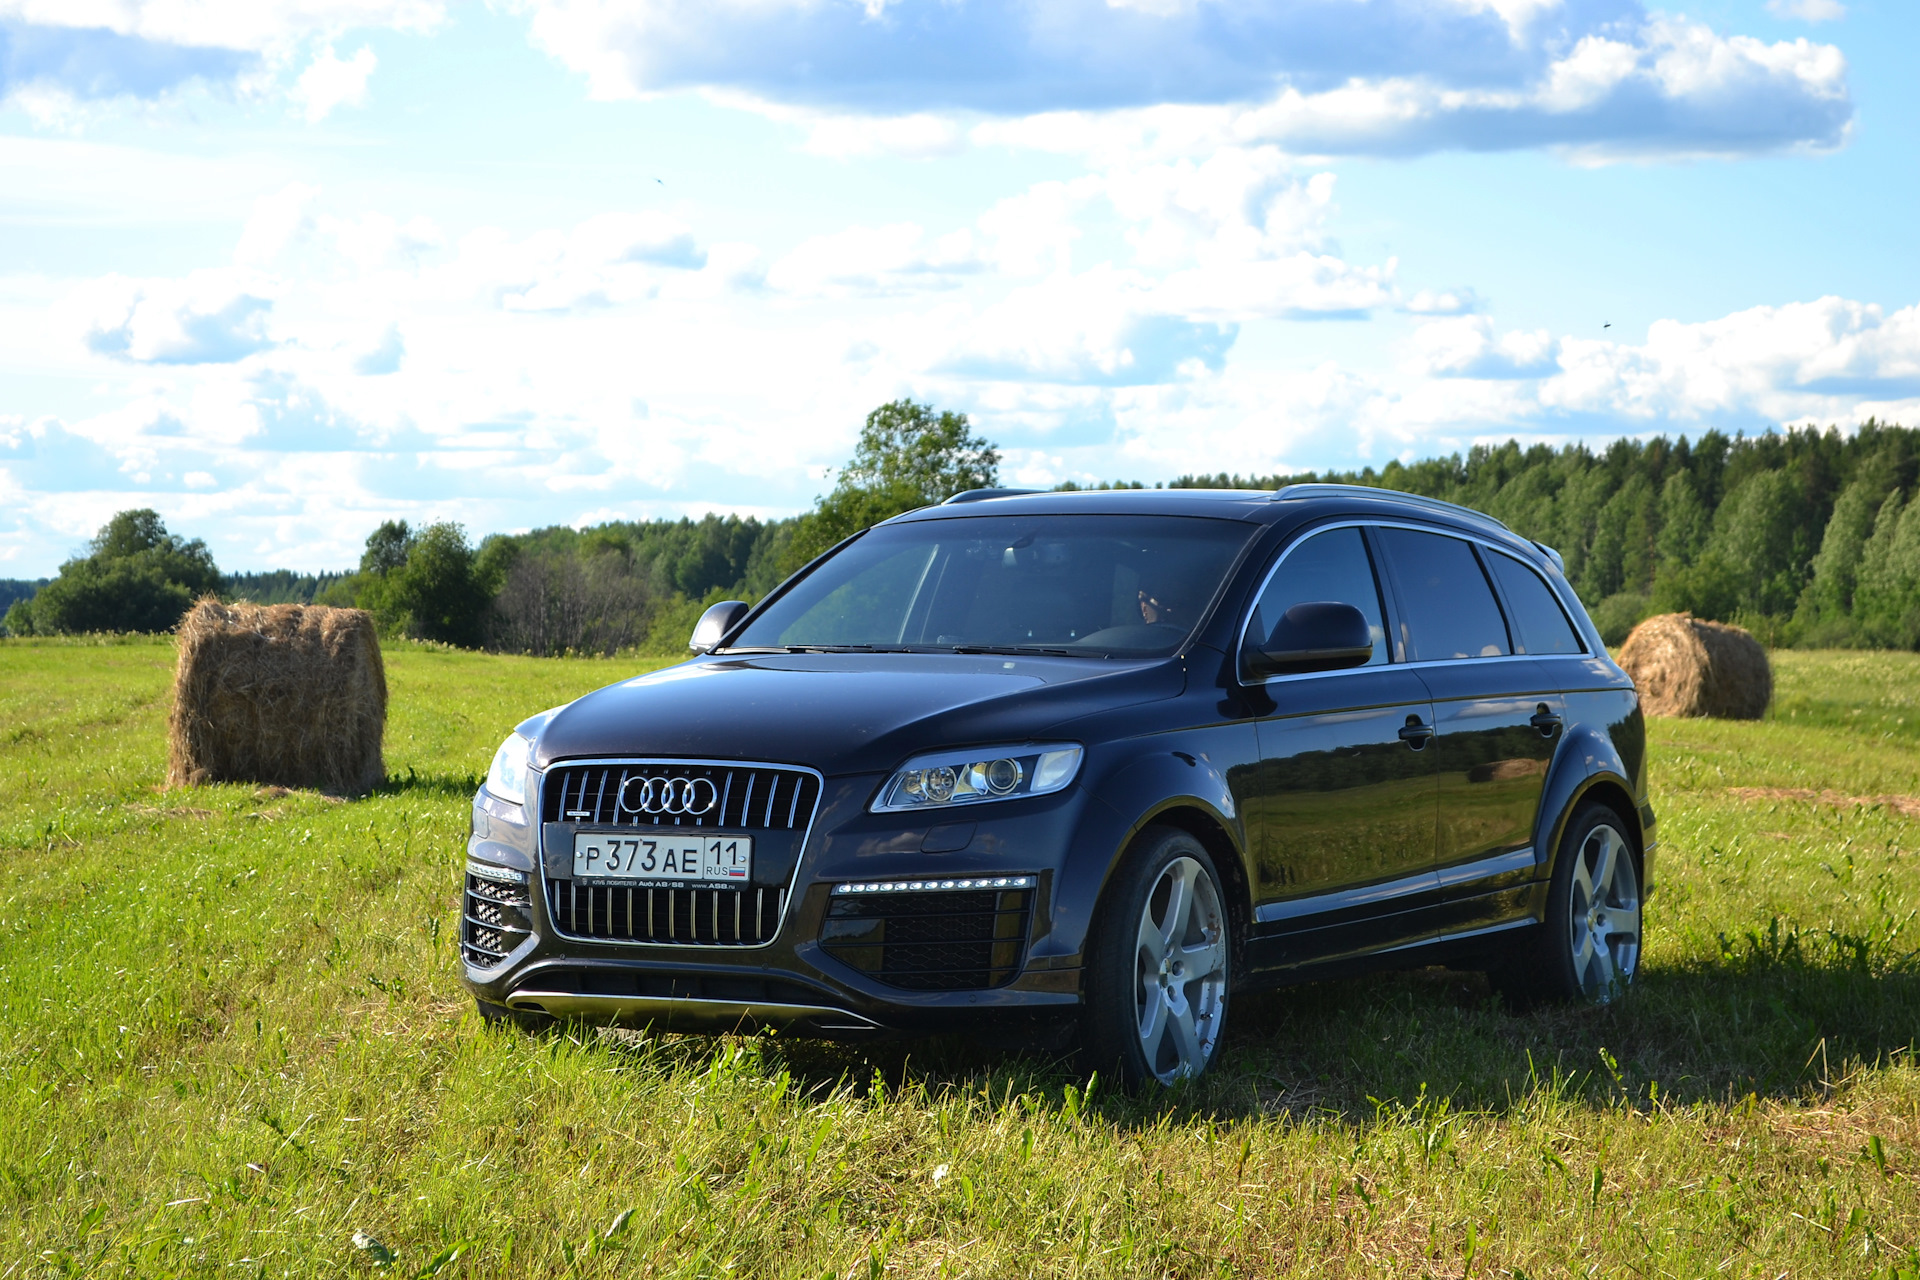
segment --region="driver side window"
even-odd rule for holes
[[[1366,666],[1387,664],[1389,657],[1380,596],[1369,554],[1360,530],[1351,526],[1314,534],[1292,547],[1262,593],[1247,632],[1248,643],[1264,646],[1285,611],[1300,603],[1327,601],[1352,605],[1365,617],[1374,648]]]

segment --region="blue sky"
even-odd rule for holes
[[[1681,10],[1619,0],[896,0],[0,0],[0,577],[49,574],[117,508],[151,505],[230,568],[349,566],[380,519],[457,519],[477,533],[626,517],[796,512],[830,484],[870,407],[903,394],[971,413],[1016,484],[1374,465],[1514,437],[1547,442],[1884,418],[1920,424],[1920,256],[1911,249],[1920,99],[1910,67],[1920,10],[1891,0],[1710,0]]]

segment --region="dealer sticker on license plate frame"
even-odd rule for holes
[[[628,828],[612,831],[576,831],[573,836],[572,871],[574,880],[601,883],[679,886],[695,884],[743,884],[751,881],[752,836],[677,828]]]

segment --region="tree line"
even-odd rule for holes
[[[1175,486],[1271,487],[1312,480],[1372,485],[1454,501],[1495,516],[1521,534],[1560,550],[1571,581],[1611,644],[1649,613],[1679,611],[1747,626],[1771,645],[1920,648],[1920,505],[1914,490],[1920,463],[1920,432],[1869,420],[1852,433],[1800,429],[1749,436],[1708,431],[1696,439],[1622,439],[1596,452],[1584,446],[1479,446],[1466,454],[1351,472],[1244,479],[1226,475],[1181,477]]]
[[[53,581],[7,608],[5,628],[15,635],[97,630],[166,630],[197,594],[358,606],[372,611],[383,633],[530,654],[680,651],[702,607],[721,598],[756,599],[816,555],[873,522],[998,480],[999,451],[973,431],[966,416],[901,399],[874,410],[833,490],[801,517],[768,521],[732,516],[550,528],[471,541],[458,524],[385,522],[370,535],[357,570],[334,575],[220,575],[203,543],[170,534],[152,511],[121,512]],[[1164,486],[1277,489],[1289,483],[1330,480],[1417,493],[1471,506],[1562,552],[1571,581],[1612,644],[1648,613],[1682,610],[1747,626],[1772,645],[1920,648],[1920,433],[1870,420],[1848,435],[1833,429],[1617,441],[1603,448],[1503,445],[1383,468],[1286,476],[1186,475]],[[1098,487],[1144,487],[1119,480]]]

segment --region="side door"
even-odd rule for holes
[[[1445,928],[1451,936],[1497,925],[1522,908],[1540,860],[1532,846],[1536,813],[1562,725],[1562,697],[1552,667],[1531,654],[1510,624],[1490,571],[1491,550],[1464,537],[1392,525],[1376,531],[1396,605],[1396,645],[1423,679],[1433,699],[1436,735],[1431,749],[1437,778],[1439,817],[1434,865]]]
[[[1417,673],[1392,661],[1378,581],[1367,541],[1360,527],[1348,525],[1312,532],[1291,545],[1271,572],[1245,628],[1241,647],[1262,645],[1281,616],[1295,604],[1328,600],[1354,605],[1367,618],[1376,642],[1372,659],[1362,668],[1251,679],[1241,675],[1256,703],[1259,762],[1242,780],[1240,800],[1256,862],[1255,927],[1248,958],[1253,969],[1283,968],[1381,950],[1407,941],[1412,922],[1398,919],[1411,897],[1431,898],[1437,801],[1430,698]]]

